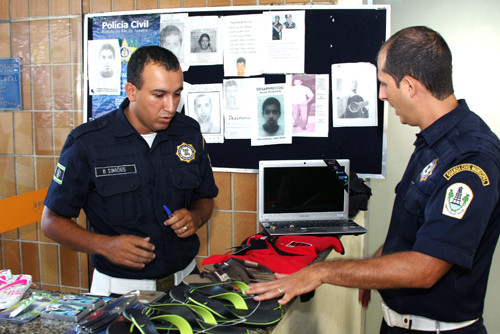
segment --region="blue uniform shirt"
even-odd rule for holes
[[[383,254],[410,251],[420,252],[453,263],[452,269],[430,289],[399,289],[379,290],[387,306],[402,314],[414,314],[441,321],[456,322],[475,319],[482,315],[489,271],[493,255],[500,231],[500,144],[498,139],[478,116],[470,111],[465,101],[461,99],[457,108],[442,117],[417,135],[414,151],[402,179],[396,189],[396,196],[390,226],[383,249]]]
[[[183,208],[190,208],[192,202],[201,198],[214,198],[219,191],[215,184],[209,159],[197,122],[182,114],[177,114],[166,130],[158,132],[151,148],[129,122],[123,112],[130,102],[126,98],[119,109],[76,128],[70,133],[62,150],[59,161],[44,204],[59,215],[76,218],[83,207],[90,224],[90,229],[97,233],[109,235],[128,234],[151,238],[151,243],[155,245],[156,258],[142,270],[136,271],[116,266],[101,256],[93,254],[93,266],[101,272],[114,277],[150,279],[163,277],[186,267],[199,251],[199,238],[195,235],[185,238],[178,238],[171,228],[162,224],[168,218],[163,208],[164,203],[172,211]]]

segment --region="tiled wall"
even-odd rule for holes
[[[9,197],[48,187],[64,141],[71,129],[82,123],[82,14],[115,11],[199,7],[306,3],[301,0],[184,0],[0,0],[0,58],[22,57],[22,95],[23,109],[19,111],[0,110],[0,199]],[[9,268],[15,273],[31,274],[35,283],[41,288],[77,292],[88,290],[89,265],[86,254],[72,251],[53,242],[42,234],[38,222],[0,234],[0,252],[1,268]],[[215,212],[207,225],[198,231],[201,241],[198,263],[207,255],[225,253],[228,247],[238,244],[248,235],[258,232],[256,212],[256,198],[257,176],[251,173],[216,172],[216,181],[221,191],[215,202]],[[86,218],[82,214],[77,222],[83,226]]]

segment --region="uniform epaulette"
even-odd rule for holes
[[[77,138],[85,134],[105,127],[109,124],[111,119],[109,114],[103,116],[89,122],[80,125],[74,129],[72,130],[71,135],[75,138]]]
[[[460,154],[464,154],[479,151],[478,138],[471,133],[467,131],[455,131],[451,137],[449,138],[453,143],[457,149]]]
[[[182,123],[193,127],[198,130],[200,130],[200,127],[198,122],[192,118],[188,116],[184,115],[186,114],[177,113],[176,117],[175,115],[176,120]]]

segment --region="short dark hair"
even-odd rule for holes
[[[379,57],[382,52],[385,52],[386,57],[383,71],[391,76],[395,81],[398,88],[402,79],[407,75],[419,80],[435,98],[442,100],[448,97],[454,93],[452,78],[452,57],[451,52],[444,38],[437,32],[427,27],[421,26],[415,26],[401,30],[389,38],[384,44],[379,52]]]
[[[139,89],[141,89],[143,84],[142,75],[145,66],[150,63],[162,65],[166,71],[176,71],[180,69],[179,61],[175,55],[171,51],[159,46],[144,46],[139,48],[132,54],[127,67],[127,81],[133,84]]]
[[[246,65],[246,59],[243,57],[238,57],[236,62],[239,63],[245,63]]]
[[[266,106],[271,105],[275,105],[277,106],[280,113],[281,115],[281,105],[279,101],[279,100],[274,97],[269,97],[263,102],[262,109],[263,114]]]

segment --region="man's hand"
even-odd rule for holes
[[[154,245],[150,243],[150,237],[143,238],[131,235],[119,235],[117,236],[109,236],[103,246],[103,250],[102,255],[115,264],[118,265],[134,269],[142,269],[155,258],[154,249],[155,249]]]
[[[248,294],[259,294],[253,298],[258,301],[282,297],[278,302],[282,305],[286,304],[295,297],[312,291],[323,283],[317,274],[318,272],[315,265],[311,265],[295,273],[290,275],[276,274],[276,280],[268,282],[252,284],[250,285],[250,289],[245,292]]]
[[[192,202],[190,211],[184,208],[175,211],[170,218],[163,222],[165,226],[170,226],[179,238],[186,238],[196,233],[197,229],[205,224],[211,216],[213,208],[213,199],[209,198],[202,198]]]
[[[359,302],[365,310],[367,308],[371,300],[371,290],[369,289],[359,289],[358,296],[358,300]]]
[[[169,226],[177,235],[178,237],[183,238],[193,235],[201,224],[201,218],[194,211],[190,211],[186,209],[181,209],[174,212],[170,218],[164,222],[164,226]]]

